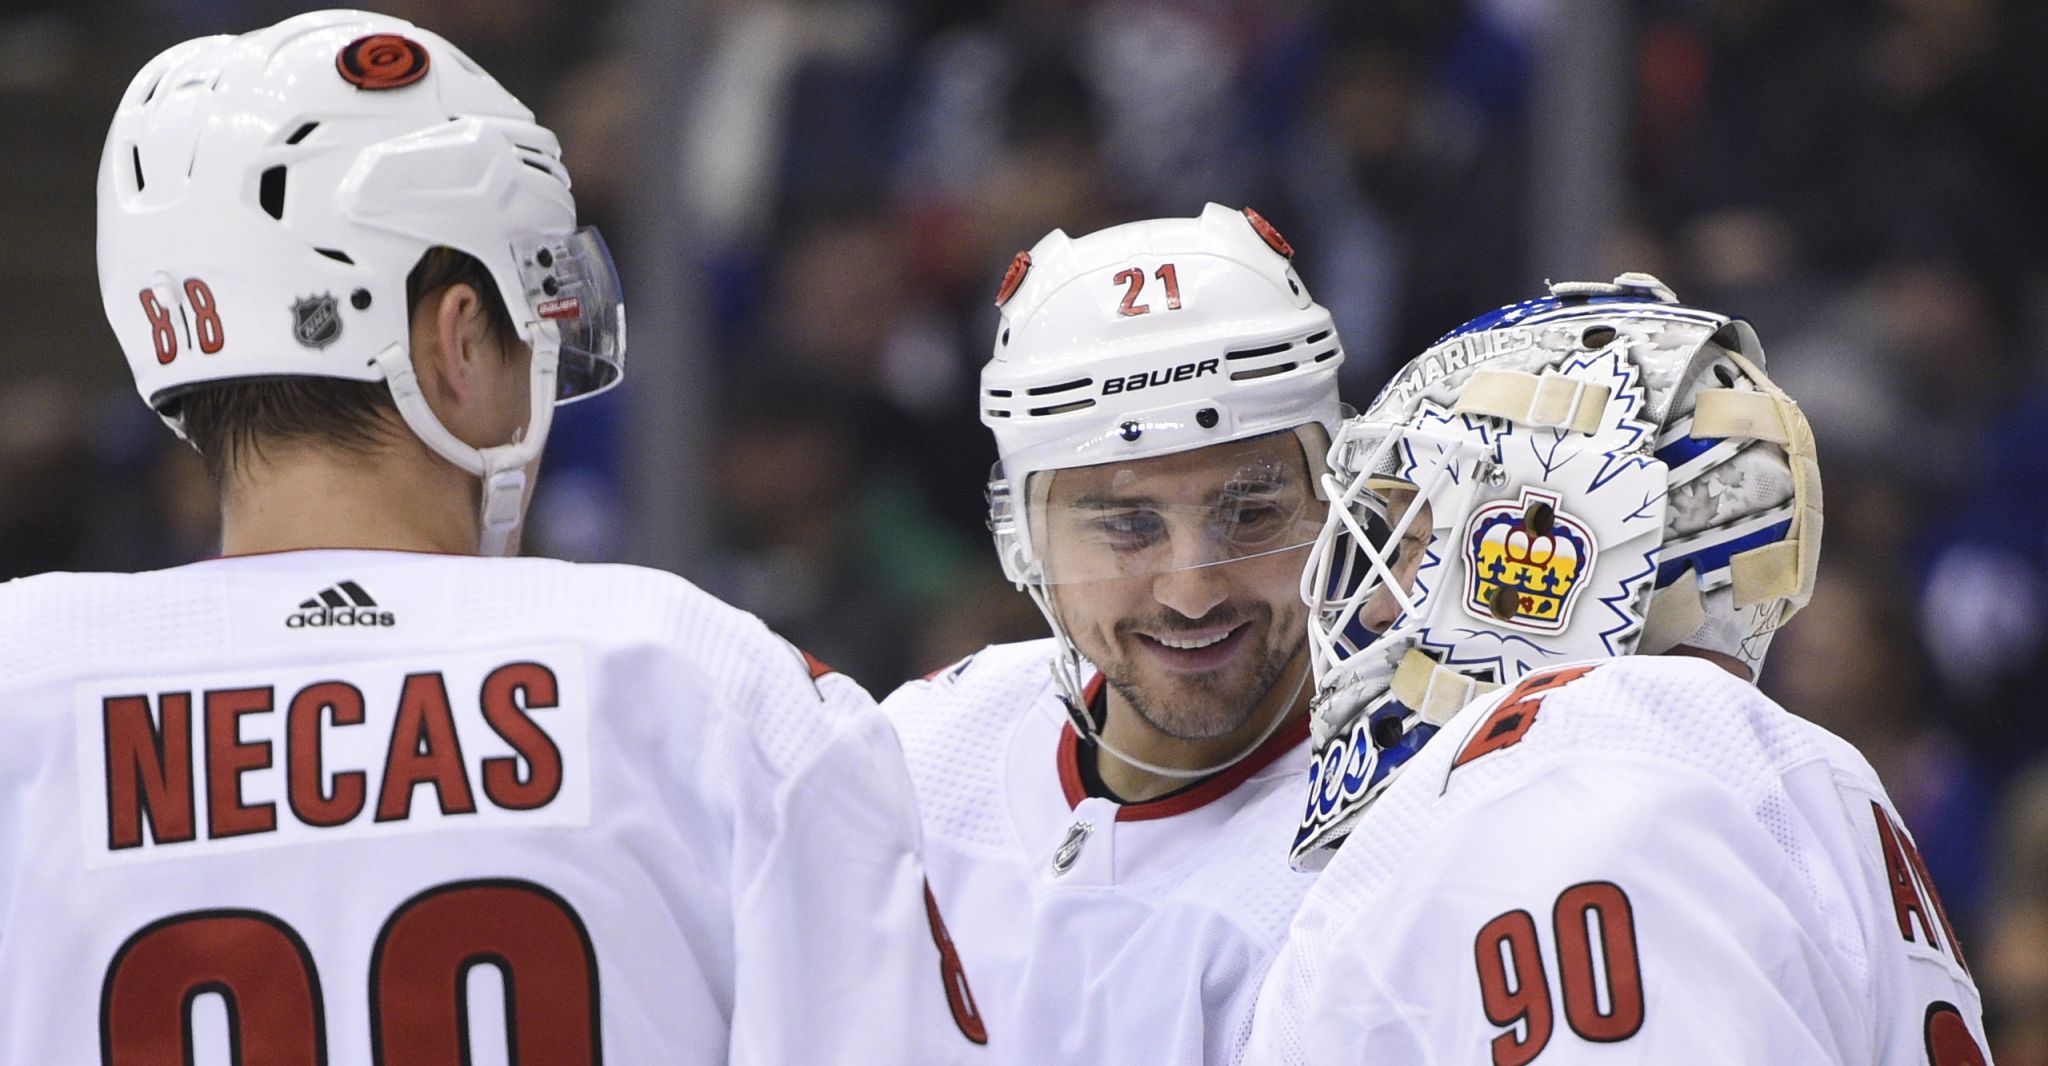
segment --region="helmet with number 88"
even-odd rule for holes
[[[98,263],[104,308],[144,399],[179,432],[179,395],[211,382],[295,375],[388,382],[406,424],[435,452],[483,480],[482,550],[501,551],[519,520],[525,468],[543,446],[554,405],[608,389],[623,369],[624,309],[616,271],[596,230],[579,227],[557,139],[515,98],[448,41],[399,19],[357,11],[321,11],[246,34],[195,39],[173,47],[146,64],[123,96],[105,143],[98,178]],[[521,439],[483,449],[464,444],[442,426],[421,396],[410,362],[406,279],[425,253],[438,246],[463,251],[485,265],[519,335],[533,349],[531,415]]]
[[[1558,283],[1543,297],[1500,309],[1454,330],[1393,377],[1367,412],[1343,425],[1329,457],[1330,514],[1303,579],[1318,692],[1312,707],[1312,793],[1293,847],[1297,865],[1316,866],[1402,767],[1460,707],[1541,667],[1584,660],[1694,648],[1757,673],[1773,632],[1809,600],[1815,578],[1822,522],[1820,482],[1811,432],[1799,408],[1765,376],[1763,351],[1747,322],[1678,304],[1671,291],[1647,274],[1624,274],[1612,283]]]
[[[1081,655],[1055,607],[1056,589],[1301,550],[1312,540],[1323,513],[1317,487],[1322,455],[1343,415],[1336,388],[1343,352],[1328,310],[1315,303],[1290,263],[1293,248],[1255,212],[1210,203],[1199,217],[1130,222],[1074,239],[1057,230],[1015,258],[996,298],[1001,314],[993,356],[981,375],[981,418],[994,433],[1000,458],[989,483],[990,525],[1006,576],[1032,594],[1064,647],[1054,669],[1080,735],[1100,741],[1082,705]],[[1098,503],[1054,497],[1054,475],[1082,469],[1101,487],[1144,483],[1163,458],[1213,448],[1213,492],[1176,504],[1156,500],[1112,516]],[[1049,551],[1048,531],[1085,525],[1094,550]],[[1201,548],[1167,548],[1168,537],[1146,533],[1169,527],[1203,530]],[[1172,776],[1197,776],[1117,754],[1136,765]],[[1279,452],[1257,441],[1285,434],[1294,436]]]

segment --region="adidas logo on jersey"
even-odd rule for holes
[[[396,625],[393,612],[380,609],[374,599],[359,585],[352,581],[342,581],[303,601],[297,611],[287,617],[285,624],[287,628],[388,627]]]

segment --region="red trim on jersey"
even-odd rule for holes
[[[814,681],[827,675],[838,672],[835,668],[824,662],[805,650],[799,648],[798,650],[809,672],[809,676]]]
[[[1290,725],[1279,730],[1242,759],[1197,785],[1163,799],[1118,805],[1116,821],[1144,821],[1170,817],[1196,810],[1229,794],[1255,774],[1308,739],[1310,731],[1309,718],[1305,713]],[[1061,787],[1071,810],[1088,797],[1079,770],[1079,738],[1071,722],[1062,727],[1056,759]],[[1102,692],[1103,678],[1098,674],[1089,683],[1083,695],[1091,707]]]

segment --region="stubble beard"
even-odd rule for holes
[[[1168,693],[1164,684],[1148,685],[1137,677],[1136,654],[1118,657],[1113,664],[1098,663],[1107,684],[1118,692],[1147,724],[1166,736],[1185,741],[1203,741],[1222,738],[1243,729],[1271,693],[1307,641],[1299,626],[1294,640],[1278,647],[1284,636],[1272,625],[1273,611],[1262,605],[1244,613],[1261,642],[1248,681],[1234,685],[1229,680],[1236,672],[1220,675],[1188,675]],[[1129,623],[1118,627],[1120,643],[1128,647],[1139,640]]]

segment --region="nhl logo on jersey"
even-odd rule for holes
[[[1557,632],[1565,629],[1576,594],[1595,559],[1598,547],[1587,525],[1557,509],[1557,495],[1526,487],[1519,500],[1494,502],[1477,510],[1465,541],[1468,575],[1464,609],[1478,619],[1536,632]]]
[[[292,306],[294,339],[303,346],[315,349],[323,349],[339,338],[342,327],[336,299],[331,292],[296,300]]]

